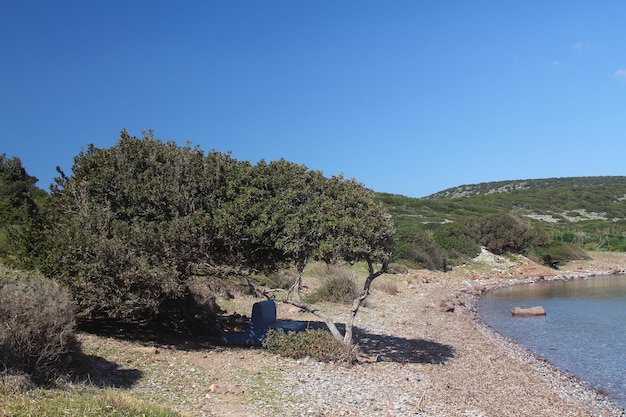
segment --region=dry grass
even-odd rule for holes
[[[373,282],[372,286],[374,290],[377,290],[393,296],[398,294],[399,290],[397,283],[393,279],[384,277],[378,279]]]
[[[311,273],[322,283],[319,287],[305,297],[306,301],[310,303],[327,302],[345,304],[350,304],[359,294],[356,283],[357,279],[356,275],[350,268],[331,265],[327,265],[317,264]]]

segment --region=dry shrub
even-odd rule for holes
[[[308,330],[301,332],[287,332],[277,329],[272,329],[267,334],[266,338],[263,342],[263,346],[271,352],[280,356],[298,359],[308,357],[320,362],[328,362],[349,364],[353,362],[356,356],[356,346],[348,346],[341,341],[335,338],[328,332],[320,329],[314,330]]]
[[[13,373],[7,371],[0,374],[0,396],[4,395],[7,396],[14,396],[22,394],[35,388],[30,379],[27,375],[23,374]]]
[[[372,285],[374,289],[384,292],[390,295],[396,295],[399,291],[396,282],[392,280],[388,279],[380,280],[374,281]]]
[[[0,363],[5,371],[5,375],[26,373],[35,383],[49,383],[66,370],[77,347],[75,336],[75,320],[74,307],[66,291],[56,283],[42,277],[14,272],[4,274],[0,279],[0,349]]]
[[[319,267],[314,270],[314,274],[319,278],[322,283],[320,287],[307,297],[306,301],[310,303],[314,303],[322,301],[344,304],[351,304],[359,294],[355,283],[355,276],[349,269],[343,268],[333,265],[328,265],[323,267]]]
[[[404,265],[397,263],[393,263],[388,266],[387,271],[388,274],[400,275],[404,275],[409,273],[409,268],[405,265]]]

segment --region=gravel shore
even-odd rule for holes
[[[626,412],[592,389],[484,325],[478,320],[475,310],[477,298],[481,293],[500,286],[531,282],[541,275],[547,279],[569,279],[624,271],[625,254],[595,254],[592,260],[572,263],[558,271],[542,267],[522,258],[512,261],[487,255],[480,262],[482,267],[462,268],[445,274],[422,270],[378,278],[394,282],[399,292],[393,296],[382,290],[375,290],[357,317],[357,336],[361,349],[360,362],[353,366],[319,363],[309,359],[295,360],[274,356],[261,349],[200,346],[137,345],[126,341],[82,334],[83,347],[90,353],[120,365],[111,374],[139,369],[142,375],[129,389],[137,396],[169,406],[189,416],[221,417],[310,416],[374,416],[389,417],[412,416],[516,417],[523,416],[606,416],[625,417]],[[313,319],[285,305],[279,305],[279,317],[303,320]],[[322,308],[333,317],[347,317],[348,308],[329,304]],[[254,299],[242,299],[228,307],[242,313],[248,312]]]

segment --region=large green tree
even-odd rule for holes
[[[332,256],[351,262],[366,262],[368,269],[368,273],[360,293],[353,301],[349,318],[346,323],[346,328],[344,336],[344,343],[348,344],[352,343],[352,334],[354,321],[359,310],[369,295],[373,280],[385,273],[392,258],[394,249],[394,228],[392,218],[382,206],[377,203],[373,192],[354,180],[345,180],[341,177],[331,178],[335,192],[334,205],[329,212],[330,221],[326,222],[324,243],[320,248],[320,254],[322,258],[328,259]]]
[[[43,239],[43,228],[42,217],[36,200],[45,198],[45,192],[36,187],[37,178],[28,174],[18,157],[7,158],[5,154],[0,154],[0,257],[5,263],[21,267],[32,268],[36,263],[41,252]]]
[[[234,161],[227,155],[211,152],[206,155],[199,148],[179,147],[174,143],[155,140],[149,131],[141,138],[132,137],[124,130],[116,145],[108,150],[90,146],[75,157],[71,176],[61,175],[51,197],[56,210],[55,225],[45,271],[71,288],[84,313],[120,318],[151,317],[174,304],[188,322],[192,322],[197,312],[194,295],[187,281],[201,264],[223,264],[229,255],[222,246],[212,218],[215,207],[219,204],[224,172]]]
[[[332,207],[324,207],[321,198],[328,181],[321,172],[308,170],[305,166],[281,160],[268,163],[261,161],[255,166],[246,165],[239,172],[239,176],[230,183],[235,189],[231,191],[232,199],[222,205],[221,218],[230,222],[223,229],[233,231],[232,238],[236,239],[242,247],[246,260],[242,262],[252,269],[268,272],[280,267],[291,265],[295,266],[299,276],[320,245],[324,215]]]
[[[271,289],[269,293],[279,291],[284,293],[284,301],[301,308],[323,319],[334,336],[348,345],[352,343],[353,324],[358,311],[369,294],[372,281],[385,272],[393,253],[394,243],[393,239],[394,229],[391,217],[375,200],[373,192],[354,180],[347,180],[340,176],[327,179],[318,172],[311,172],[302,167],[280,161],[267,166],[261,165],[261,169],[270,169],[274,174],[267,177],[274,184],[273,203],[268,206],[266,216],[272,220],[263,223],[263,228],[270,237],[268,241],[283,254],[284,259],[296,265],[297,273],[289,290]],[[300,293],[302,283],[301,274],[309,259],[319,259],[331,264],[336,261],[365,262],[368,268],[368,275],[358,296],[354,299],[344,334],[339,331],[333,319],[317,307],[302,300]]]
[[[299,295],[302,271],[310,259],[368,263],[369,274],[361,295],[355,302],[346,334],[341,336],[330,319],[326,320],[334,335],[351,342],[352,321],[369,292],[371,281],[385,271],[393,247],[391,218],[374,200],[374,194],[355,181],[337,177],[327,179],[320,172],[283,160],[253,165],[231,159],[230,155],[213,152],[206,154],[199,149],[156,140],[150,131],[138,139],[123,131],[117,144],[108,150],[90,146],[75,158],[71,175],[58,178],[51,197],[53,212],[49,255],[44,270],[71,288],[84,313],[119,318],[152,317],[175,305],[191,326],[198,317],[205,320],[196,278],[202,276],[219,280],[234,275],[246,276],[254,272],[273,272],[293,264],[297,272],[287,300],[315,314],[324,314],[303,303]]]

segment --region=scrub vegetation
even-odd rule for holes
[[[137,138],[123,130],[116,145],[105,150],[90,145],[76,156],[70,173],[60,172],[48,194],[35,186],[37,179],[28,174],[17,157],[0,156],[0,262],[3,266],[0,281],[1,356],[3,396],[0,411],[12,415],[24,398],[7,401],[8,385],[26,393],[33,387],[62,387],[80,380],[82,354],[74,333],[83,326],[104,329],[112,326],[139,326],[166,329],[181,338],[215,334],[220,312],[216,297],[238,291],[275,298],[320,317],[331,332],[306,332],[301,335],[270,334],[265,346],[275,352],[294,357],[306,356],[333,361],[353,355],[352,325],[376,278],[407,266],[444,272],[477,256],[483,248],[499,256],[523,255],[553,268],[567,261],[586,258],[586,250],[626,251],[626,177],[571,178],[501,182],[458,187],[421,199],[373,192],[354,180],[337,176],[327,179],[322,173],[285,160],[253,164],[236,160],[228,154],[157,140],[150,131]],[[91,408],[70,410],[70,414],[99,415],[176,415],[124,397],[114,404],[106,391],[77,390],[75,398],[92,397]],[[316,304],[324,302],[348,304],[351,313],[342,330]],[[319,289],[302,288],[303,270],[314,261],[318,267]],[[67,393],[35,394],[35,402],[51,409]],[[398,289],[387,284],[386,293],[393,294]],[[23,415],[40,414],[38,408]],[[356,268],[338,268],[347,264]]]
[[[626,251],[626,176],[609,177],[577,177],[491,182],[455,187],[424,198],[414,198],[378,192],[377,198],[393,216],[398,238],[397,254],[428,268],[443,269],[442,258],[449,266],[459,265],[479,253],[481,244],[494,253],[512,252],[522,253],[535,260],[551,266],[584,256],[580,249],[622,252]]]

